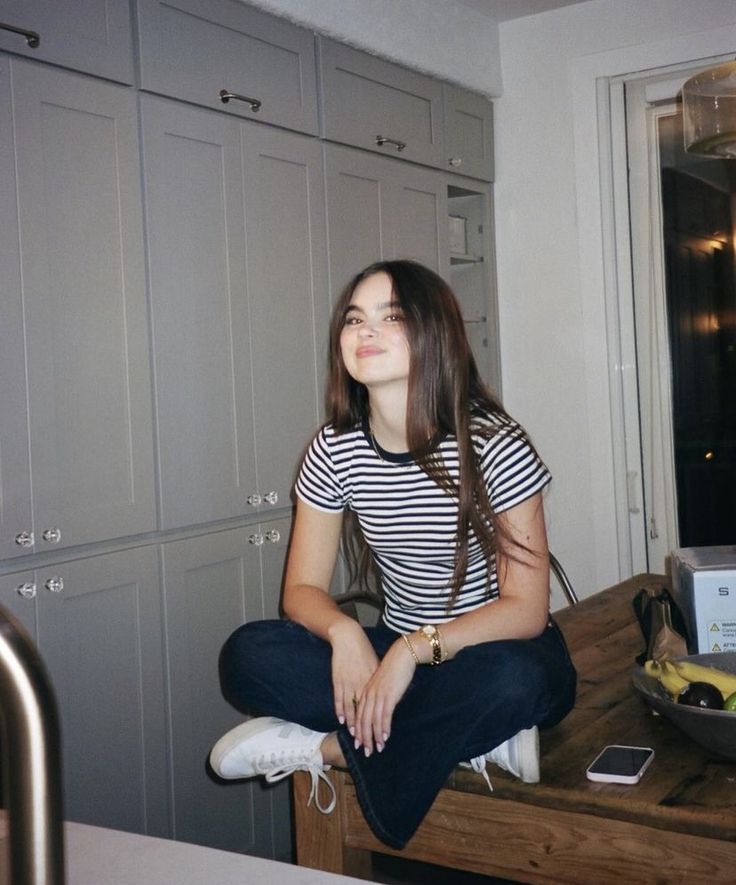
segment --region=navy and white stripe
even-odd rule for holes
[[[384,620],[395,630],[408,633],[425,623],[441,623],[478,607],[499,596],[494,562],[489,570],[476,539],[470,535],[468,571],[459,596],[448,613],[456,544],[457,502],[418,467],[410,455],[376,451],[362,427],[337,435],[329,424],[317,433],[307,452],[295,486],[298,497],[317,509],[333,513],[349,508],[355,512],[380,569],[386,602]],[[506,416],[488,415],[474,419],[473,444],[483,472],[492,506],[498,514],[520,503],[544,488],[552,477],[532,448],[520,426]],[[456,439],[448,437],[438,447],[451,478],[459,476]]]

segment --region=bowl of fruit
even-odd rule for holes
[[[634,686],[652,708],[665,717],[707,750],[725,758],[736,760],[736,652],[694,655],[659,661],[648,661],[641,667],[636,668],[633,677]]]

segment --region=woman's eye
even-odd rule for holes
[[[386,317],[387,322],[402,322],[404,318],[403,315],[397,313],[395,314],[391,314]]]
[[[347,316],[344,321],[344,325],[347,326],[357,325],[360,323],[360,319],[355,316]]]

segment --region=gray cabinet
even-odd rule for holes
[[[155,528],[152,429],[135,96],[128,88],[8,57],[0,59],[0,84],[6,117],[11,106],[15,127],[1,132],[12,161],[3,153],[7,176],[2,183],[3,236],[3,276],[9,311],[0,328],[9,373],[2,386],[13,422],[7,458],[19,473],[10,479],[3,463],[3,482],[11,487],[10,504],[18,511],[16,524],[3,503],[3,545],[6,555],[70,546],[149,531]],[[32,525],[28,525],[28,464],[22,450],[30,436]],[[35,545],[20,546],[14,539],[23,532],[35,533]]]
[[[489,181],[493,180],[494,170],[492,103],[482,96],[449,84],[443,84],[445,148],[445,159],[448,168],[462,175]]]
[[[187,100],[207,107],[316,135],[318,129],[314,38],[311,32],[242,4],[227,0],[137,0],[140,47],[141,87],[146,90]]]
[[[323,107],[323,136],[327,139],[398,157],[415,162],[444,168],[442,86],[440,82],[392,63],[325,38],[319,38],[319,54]]]
[[[400,257],[415,259],[444,274],[449,266],[447,223],[447,179],[440,172],[334,145],[325,145],[326,182],[331,289],[334,297],[356,272],[373,261]]]
[[[171,695],[171,755],[173,768],[174,838],[214,847],[286,859],[290,850],[290,815],[288,786],[284,783],[269,788],[258,780],[223,782],[207,771],[208,752],[221,735],[245,718],[223,699],[219,686],[218,659],[222,645],[236,627],[247,621],[275,615],[289,528],[287,519],[258,526],[224,531],[163,545],[169,683]]]
[[[323,187],[320,149],[316,140],[243,122],[145,95],[142,101],[145,172],[158,425],[162,519],[164,528],[202,523],[289,505],[293,470],[319,419],[318,371],[315,360],[315,329],[327,326]]]
[[[170,836],[161,606],[157,549],[146,547],[81,559],[0,577],[0,598],[29,630],[44,659],[56,693],[61,717],[64,809],[66,819],[159,836]]]
[[[0,49],[125,83],[133,83],[133,59],[129,0],[0,0],[0,22],[15,29],[0,28]]]

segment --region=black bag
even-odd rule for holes
[[[686,622],[679,608],[666,588],[647,587],[640,590],[633,600],[633,607],[645,641],[645,651],[635,659],[640,666],[647,660],[662,660],[687,655],[689,638]]]

